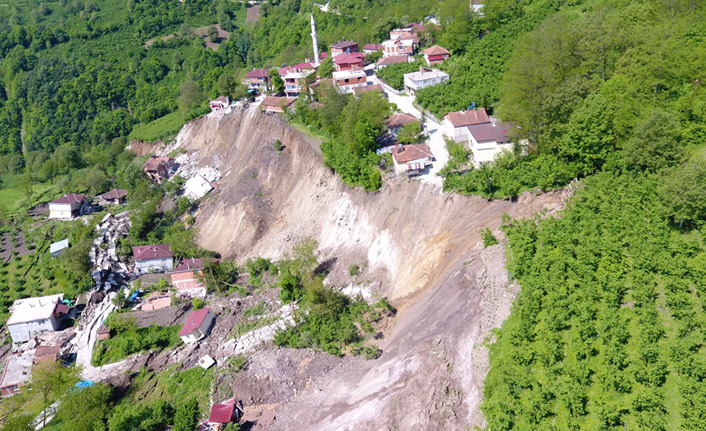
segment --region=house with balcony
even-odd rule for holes
[[[396,144],[390,151],[392,154],[396,174],[406,173],[411,176],[420,174],[425,169],[432,164],[433,159],[433,155],[428,145],[424,144],[412,144],[408,145]]]
[[[168,244],[156,244],[154,245],[137,246],[133,247],[133,256],[134,258],[136,271],[141,274],[153,272],[163,272],[172,270],[173,266],[173,253]]]
[[[383,57],[398,56],[402,55],[410,57],[415,53],[418,37],[411,35],[402,35],[386,40],[382,43],[383,47]]]
[[[289,67],[285,66],[280,68],[278,72],[284,83],[284,92],[287,97],[298,97],[300,93],[304,90],[306,78],[315,72],[315,68],[309,63],[300,63]]]
[[[430,66],[438,64],[442,64],[444,61],[448,59],[450,55],[449,51],[442,47],[437,45],[431,47],[424,50],[424,56],[426,63]]]
[[[354,53],[347,53],[334,57],[334,63],[336,71],[333,74],[334,84],[343,92],[350,93],[354,88],[367,86],[367,77],[364,68],[364,54],[356,52]]]
[[[414,94],[419,90],[442,83],[449,80],[449,75],[443,71],[421,67],[419,71],[406,74],[404,74],[404,81],[405,91],[409,94]]]
[[[209,106],[212,112],[225,109],[229,106],[229,98],[226,96],[220,96],[214,100],[209,101]]]
[[[242,80],[243,85],[247,86],[251,90],[256,90],[260,92],[265,92],[268,90],[270,83],[270,79],[269,72],[265,69],[254,69],[247,74]]]

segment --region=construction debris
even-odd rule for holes
[[[134,264],[127,262],[122,262],[118,257],[116,253],[116,242],[119,237],[123,237],[128,235],[131,224],[128,211],[124,211],[115,215],[107,214],[96,227],[99,232],[98,237],[94,240],[89,253],[91,264],[95,267],[92,273],[92,277],[96,284],[96,288],[109,290],[122,285],[126,283],[135,273]]]

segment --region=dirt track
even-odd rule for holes
[[[488,201],[483,198],[446,194],[437,187],[403,180],[388,182],[377,194],[347,187],[321,163],[320,157],[303,137],[278,117],[252,110],[237,110],[228,114],[212,114],[185,127],[176,141],[207,165],[216,166],[224,173],[218,192],[205,203],[197,215],[200,245],[239,258],[261,255],[278,259],[303,237],[314,237],[320,244],[320,261],[330,261],[329,284],[342,286],[351,283],[376,284],[372,297],[387,296],[400,309],[397,320],[381,344],[384,353],[377,361],[343,360],[307,377],[307,382],[285,401],[258,397],[261,404],[280,403],[275,409],[277,419],[270,429],[299,429],[304,422],[312,429],[458,429],[482,423],[478,411],[487,357],[480,343],[493,327],[497,327],[508,314],[514,293],[508,288],[502,246],[483,250],[478,230],[488,226],[498,234],[502,214],[526,217],[543,210],[554,212],[561,204],[557,193],[539,195],[525,194],[516,201]],[[248,371],[237,379],[270,379],[265,372]],[[361,266],[363,273],[353,280],[346,269],[353,263]],[[271,143],[278,139],[286,148],[278,154]],[[297,373],[283,372],[293,380],[301,378]],[[267,351],[255,356],[267,360]]]

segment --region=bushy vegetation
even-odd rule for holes
[[[181,342],[178,334],[180,326],[163,327],[155,325],[145,328],[138,328],[134,319],[118,314],[113,314],[108,320],[107,325],[111,331],[111,337],[107,340],[99,340],[94,347],[92,362],[93,366],[100,366],[123,359],[130,355],[149,350],[161,351],[177,345]]]
[[[376,74],[380,79],[393,88],[399,91],[404,90],[404,74],[419,71],[420,66],[426,66],[426,64],[421,58],[417,58],[412,62],[408,62],[389,65],[377,70]]]
[[[351,186],[361,186],[366,190],[378,190],[383,183],[379,167],[382,158],[374,152],[379,147],[376,139],[385,129],[384,119],[391,113],[391,105],[378,93],[365,93],[358,98],[341,94],[331,88],[323,88],[317,95],[322,104],[314,109],[302,99],[295,104],[292,120],[302,123],[313,129],[324,133],[327,139],[321,146],[325,165],[333,169],[340,175],[343,182]]]

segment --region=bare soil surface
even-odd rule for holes
[[[259,14],[260,4],[249,7],[247,10],[246,22],[254,22],[258,20],[259,18]]]
[[[345,186],[323,163],[310,142],[278,116],[261,114],[257,109],[234,109],[228,113],[211,114],[184,127],[175,142],[206,166],[214,166],[224,173],[218,190],[202,204],[197,215],[200,245],[243,260],[257,256],[281,259],[300,239],[313,238],[319,242],[319,262],[327,262],[327,284],[340,287],[351,285],[371,290],[372,300],[386,295],[399,310],[397,318],[382,330],[382,357],[368,362],[358,358],[334,358],[317,352],[276,349],[266,346],[251,357],[250,366],[231,378],[233,393],[255,409],[254,416],[269,418],[257,424],[257,429],[296,430],[303,424],[314,430],[442,429],[461,430],[484,425],[478,410],[487,366],[487,352],[481,344],[507,316],[518,287],[508,285],[503,245],[483,249],[479,231],[487,226],[503,241],[499,228],[503,213],[515,217],[529,217],[538,212],[551,215],[561,208],[560,193],[526,194],[515,200],[488,201],[484,198],[443,193],[439,187],[398,178],[387,181],[380,192],[368,193]],[[362,273],[352,278],[347,271],[351,264],[359,265]],[[274,149],[273,142],[280,139],[285,148],[280,153]]]

